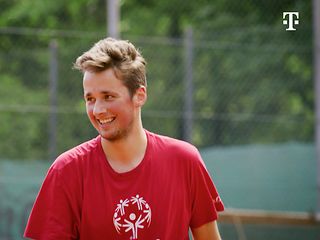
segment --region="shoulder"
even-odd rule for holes
[[[51,167],[52,170],[60,170],[68,166],[71,167],[74,165],[79,164],[95,155],[99,147],[100,141],[100,136],[85,142],[73,148],[72,148],[58,156],[54,162],[53,163]]]
[[[154,150],[164,154],[167,156],[169,155],[172,156],[181,157],[184,159],[201,159],[200,154],[197,148],[193,145],[192,144],[185,141],[166,136],[161,135],[149,132],[147,132],[148,137],[152,143]]]

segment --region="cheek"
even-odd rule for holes
[[[86,112],[89,118],[92,118],[93,116],[93,106],[86,104]]]
[[[119,118],[119,120],[126,122],[127,121],[131,121],[133,114],[133,105],[131,101],[124,101],[120,103],[115,103],[114,105],[110,106],[110,111],[111,111],[116,114]]]
[[[130,111],[132,107],[129,101],[115,101],[110,103],[109,102],[108,108],[107,108],[110,112],[120,114],[120,115],[125,114]]]

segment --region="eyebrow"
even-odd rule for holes
[[[116,93],[111,91],[102,91],[100,92],[99,93],[99,94],[104,95],[113,94],[111,95],[116,95]],[[88,92],[89,93],[84,94],[84,97],[87,97],[92,96],[92,93]]]
[[[85,98],[91,96],[92,94],[90,92],[85,94],[82,96]]]

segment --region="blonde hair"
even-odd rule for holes
[[[118,40],[111,38],[106,38],[95,43],[93,47],[83,54],[77,58],[74,64],[74,68],[79,70],[83,72],[87,71],[94,72],[100,72],[110,68],[114,69],[116,75],[124,84],[128,88],[129,92],[132,96],[141,85],[146,86],[147,85],[146,78],[146,62],[141,53],[137,50],[133,44],[126,40]]]

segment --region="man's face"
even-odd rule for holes
[[[121,139],[127,136],[135,125],[139,116],[138,113],[138,107],[135,103],[135,96],[131,97],[127,88],[120,79],[117,78],[112,69],[108,69],[101,72],[90,72],[86,71],[84,74],[83,81],[84,96],[86,104],[86,108],[87,114],[92,124],[103,138],[110,141],[113,141]]]

